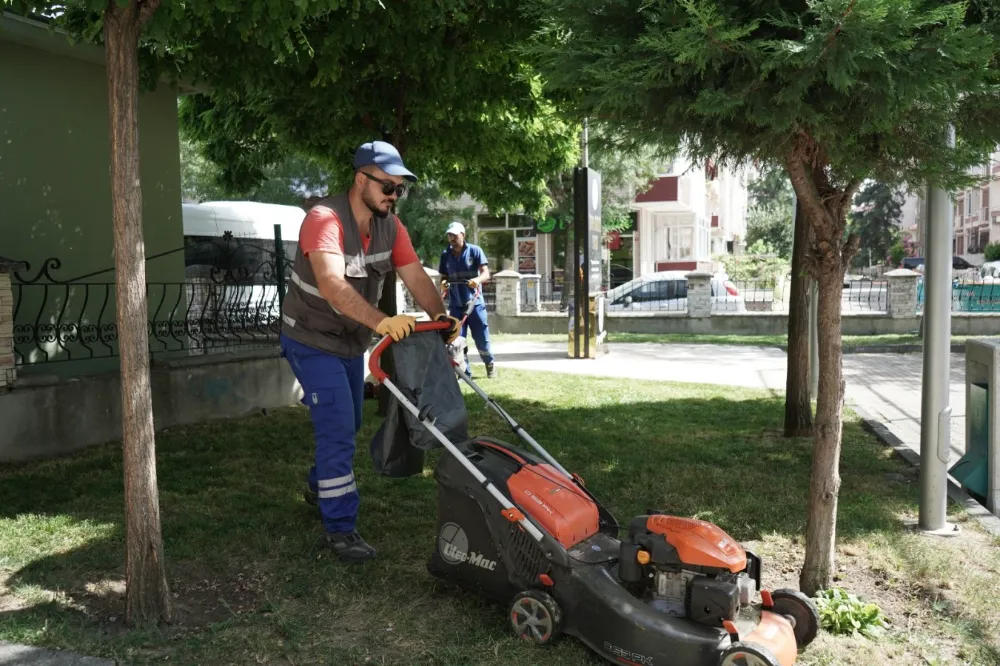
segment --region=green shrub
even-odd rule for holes
[[[984,247],[984,258],[986,262],[996,261],[1000,260],[1000,242],[991,242]]]
[[[822,628],[834,634],[860,634],[870,638],[878,637],[889,625],[878,604],[864,602],[855,595],[839,588],[819,591],[815,597],[820,616]]]

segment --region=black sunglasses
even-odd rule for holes
[[[366,172],[362,171],[361,173],[370,179],[382,185],[382,192],[385,196],[395,192],[397,197],[402,197],[406,190],[406,184],[401,184],[397,185],[389,181],[385,181],[375,177]]]

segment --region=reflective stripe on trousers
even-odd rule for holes
[[[309,475],[309,486],[318,494],[320,511],[325,529],[329,532],[349,532],[355,529],[359,500],[359,495],[353,472],[353,461],[355,450],[355,437],[361,426],[363,401],[364,371],[363,357],[344,358],[308,346],[281,334],[282,352],[303,389],[302,403],[309,408],[313,426],[315,445],[315,460]]]

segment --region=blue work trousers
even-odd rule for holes
[[[479,302],[474,307],[462,329],[461,335],[466,339],[468,349],[468,338],[470,329],[477,349],[484,363],[488,365],[495,361],[491,351],[486,307],[484,303]],[[460,319],[464,316],[464,308],[451,307],[450,315]],[[466,374],[470,374],[467,353],[464,367]]]
[[[363,356],[348,358],[337,356],[301,343],[281,334],[281,353],[290,365],[304,392],[302,403],[309,408],[314,431],[315,449],[315,462],[309,472],[309,486],[317,495],[324,528],[329,532],[352,532],[355,528],[359,503],[359,495],[353,472],[353,461],[355,450],[355,437],[361,426],[365,377]]]

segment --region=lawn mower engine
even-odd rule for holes
[[[713,627],[720,627],[726,621],[735,622],[741,610],[750,606],[756,591],[760,589],[760,559],[744,549],[717,526],[703,521],[658,514],[638,516],[630,522],[627,538],[622,541],[618,575],[623,584],[636,596],[658,610],[673,617],[682,617]]]

